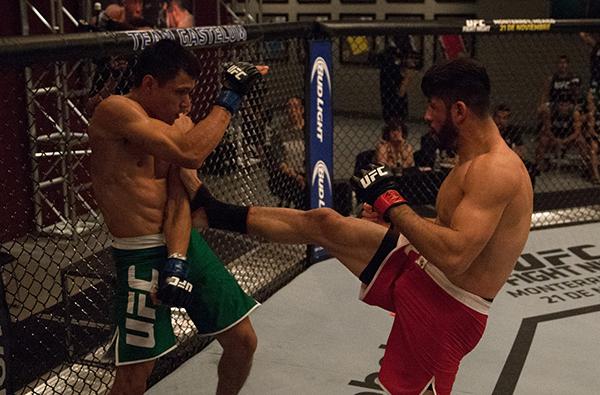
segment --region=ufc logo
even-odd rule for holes
[[[128,285],[133,291],[128,292],[127,316],[125,324],[126,334],[126,343],[137,347],[148,348],[155,348],[154,323],[156,310],[154,306],[148,299],[147,295],[152,292],[157,283],[159,274],[157,270],[152,269],[152,279],[149,281],[142,279],[136,277],[136,269],[133,265],[128,268]]]
[[[366,188],[379,176],[384,176],[388,174],[382,170],[385,167],[381,166],[371,171],[364,176],[360,179],[361,187]]]
[[[176,277],[169,277],[166,279],[166,283],[172,286],[177,287],[183,289],[188,292],[191,292],[193,287],[192,284],[185,280],[181,280],[180,278]]]
[[[230,66],[227,70],[228,73],[234,76],[237,80],[241,80],[248,75],[245,71],[244,71],[238,66],[234,64]]]

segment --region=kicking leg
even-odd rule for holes
[[[387,231],[387,227],[371,222],[351,217],[344,217],[328,207],[306,211],[286,208],[251,206],[248,212],[247,223],[247,233],[262,237],[271,242],[286,244],[313,244],[322,246],[331,254],[338,259],[354,274],[358,277],[375,254]],[[200,208],[193,213],[195,227],[207,227],[206,213]]]
[[[209,223],[219,228],[260,236],[272,242],[291,244],[313,244],[321,246],[338,259],[357,277],[370,261],[379,247],[387,231],[386,227],[372,222],[349,217],[344,217],[328,207],[306,211],[285,208],[265,207],[251,207],[245,209],[218,201],[204,187],[200,188],[201,183],[194,174],[193,179],[184,185],[193,184],[188,189],[193,201],[197,201],[203,209],[194,210],[194,226],[205,226]]]

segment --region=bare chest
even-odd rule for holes
[[[105,140],[96,142],[92,147],[92,166],[97,169],[100,173],[110,177],[110,175],[131,179],[164,180],[167,176],[169,164],[158,160],[151,155],[125,140]]]
[[[450,225],[453,214],[456,208],[463,198],[464,194],[463,185],[465,170],[460,168],[454,168],[441,185],[436,201],[436,211],[439,222],[448,226]]]

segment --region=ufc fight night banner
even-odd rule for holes
[[[309,135],[307,143],[308,151],[308,169],[307,174],[310,181],[310,208],[332,207],[333,201],[332,195],[333,187],[333,130],[331,97],[332,93],[331,64],[331,41],[310,41],[309,71],[309,91],[307,96],[308,114],[308,131]],[[326,258],[327,254],[322,247],[314,246],[311,252],[312,261],[317,261]]]

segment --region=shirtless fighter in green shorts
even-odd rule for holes
[[[133,70],[133,88],[127,96],[110,96],[98,105],[90,122],[89,133],[92,150],[91,164],[94,193],[113,239],[113,255],[117,266],[116,323],[116,377],[111,394],[144,394],[147,380],[157,358],[174,348],[176,341],[171,324],[170,307],[185,307],[200,334],[215,335],[224,350],[218,369],[219,379],[217,394],[237,394],[249,373],[257,338],[247,315],[259,304],[246,295],[196,231],[190,235],[189,206],[178,204],[185,192],[174,187],[168,196],[168,173],[177,174],[179,167],[198,169],[222,138],[232,116],[253,83],[268,71],[268,67],[239,62],[229,65],[225,71],[224,87],[209,115],[195,126],[185,114],[191,109],[190,94],[200,73],[200,65],[194,55],[175,41],[163,40],[147,48],[141,53]]]

